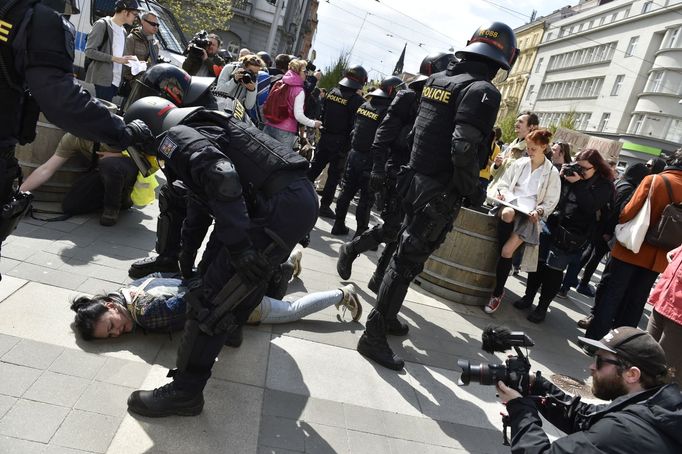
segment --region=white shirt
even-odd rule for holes
[[[113,33],[112,52],[112,56],[120,57],[123,56],[125,41],[125,29],[112,21],[110,23],[112,27]],[[120,85],[122,73],[122,65],[114,62],[113,65],[113,79],[112,84],[118,88]]]
[[[531,167],[532,163],[529,161],[522,169],[516,185],[513,189],[513,193],[518,207],[527,212],[531,211],[537,207],[537,197],[540,181],[542,174],[542,166],[539,166],[538,168],[531,172]]]

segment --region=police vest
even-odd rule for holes
[[[452,172],[451,151],[452,137],[455,125],[455,119],[459,106],[461,93],[473,82],[481,79],[470,74],[464,73],[448,76],[446,71],[432,75],[427,81],[423,89],[418,112],[413,131],[413,145],[410,160],[410,167],[419,172],[428,175]]]
[[[381,122],[385,116],[389,105],[389,100],[385,98],[374,98],[366,102],[356,111],[356,115],[351,144],[353,150],[364,153],[369,153],[377,130]]]
[[[357,108],[362,102],[362,98],[353,90],[342,90],[336,87],[327,94],[324,101],[323,134],[327,133],[331,134],[348,135],[353,127],[353,117]]]
[[[387,164],[389,168],[393,168],[398,169],[409,162],[412,143],[412,137],[411,132],[414,126],[420,97],[421,95],[410,89],[397,93],[396,98],[400,96],[399,100],[393,107],[402,120],[403,124],[399,132],[397,137],[391,146],[391,150]]]

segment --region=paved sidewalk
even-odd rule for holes
[[[588,377],[588,360],[576,346],[576,336],[582,333],[574,323],[589,311],[589,300],[571,291],[569,299],[555,301],[544,324],[532,325],[510,303],[523,291],[523,278],[510,277],[504,305],[491,317],[479,308],[454,304],[412,285],[402,315],[412,328],[407,338],[391,338],[391,344],[407,361],[406,371],[398,373],[373,365],[354,350],[374,300],[366,285],[378,257],[376,252],[355,261],[353,278],[366,309],[360,322],[340,322],[333,307],[293,324],[246,328],[243,347],[223,350],[205,392],[207,406],[199,417],[154,419],[132,417],[126,410],[126,398],[133,389],[154,387],[166,382],[167,369],[173,367],[180,335],[135,334],[108,341],[89,342],[76,338],[71,326],[73,316],[68,303],[76,294],[105,292],[130,281],[126,273],[131,262],[151,254],[154,246],[157,204],[123,213],[116,227],[100,227],[97,215],[76,217],[63,222],[24,221],[2,247],[0,294],[0,453],[289,453],[293,452],[412,453],[510,452],[501,443],[500,407],[493,387],[476,386],[458,387],[457,358],[486,363],[496,359],[480,350],[480,331],[492,321],[525,331],[537,342],[531,353],[532,364],[546,375],[558,373],[580,378]],[[292,294],[337,288],[342,284],[335,271],[336,255],[342,239],[329,235],[330,222],[319,219],[309,249],[304,250],[302,275],[289,286]]]

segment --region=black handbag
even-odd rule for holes
[[[645,241],[650,244],[668,251],[676,248],[682,244],[682,203],[675,203],[672,190],[669,180],[663,175],[658,175],[662,177],[666,185],[670,202],[663,210],[660,220],[656,225],[650,226],[645,237]]]
[[[572,253],[582,250],[587,243],[590,236],[582,233],[575,233],[571,232],[561,225],[559,224],[551,229],[552,233],[552,241],[553,245],[565,252]]]

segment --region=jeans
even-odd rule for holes
[[[271,137],[277,140],[289,148],[293,149],[298,136],[296,133],[283,130],[272,126],[268,124],[266,124],[263,131]]]
[[[297,300],[292,302],[282,301],[274,299],[268,297],[264,297],[261,304],[261,309],[262,313],[260,322],[266,324],[279,324],[293,322],[328,307],[341,301],[344,293],[340,290],[330,290],[332,291],[319,292],[308,294]]]

